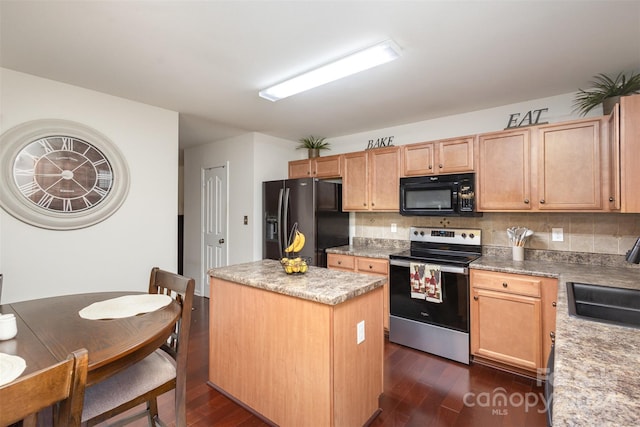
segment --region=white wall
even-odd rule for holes
[[[201,196],[202,169],[229,164],[228,187],[228,265],[262,259],[262,185],[262,181],[287,178],[288,161],[299,158],[299,154],[293,148],[297,145],[293,142],[256,133],[249,133],[241,136],[186,149],[184,155],[184,211],[185,219],[184,242],[184,274],[196,278],[196,292],[202,296],[204,290],[203,286],[208,285],[204,277],[204,269],[201,252],[201,223],[202,219]],[[249,220],[247,226],[243,223],[245,214]]]
[[[573,110],[574,93],[570,93],[539,99],[462,114],[413,123],[327,139],[331,144],[331,151],[323,155],[347,153],[366,149],[367,141],[389,136],[394,136],[393,145],[401,145],[476,134],[488,132],[500,131],[507,126],[510,115],[514,113],[520,113],[521,118],[530,110],[548,108],[548,112],[541,113],[539,121],[552,123],[566,121],[581,118]],[[601,108],[595,108],[586,117],[596,116],[603,114]]]
[[[150,269],[155,265],[176,272],[177,266],[178,125],[178,113],[6,69],[0,69],[0,104],[2,109],[0,132],[26,121],[47,118],[71,120],[85,124],[106,135],[122,152],[127,161],[131,175],[129,194],[120,209],[105,221],[84,229],[65,231],[45,230],[23,223],[0,209],[0,270],[4,275],[2,303],[73,293],[116,290],[147,290]]]

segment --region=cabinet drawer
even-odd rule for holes
[[[357,257],[356,260],[357,271],[361,273],[367,273],[385,275],[385,277],[388,273],[388,260],[383,259],[369,258]]]
[[[526,276],[514,274],[486,272],[485,271],[471,270],[471,285],[473,288],[486,289],[508,293],[540,297],[540,290],[542,278],[530,276]]]
[[[327,256],[327,264],[328,268],[332,268],[353,271],[355,270],[355,260],[354,256],[348,255],[337,254],[329,253]]]

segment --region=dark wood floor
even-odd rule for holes
[[[381,413],[371,424],[375,427],[394,427],[463,426],[494,427],[505,426],[524,427],[531,426],[542,427],[546,425],[542,387],[536,385],[535,381],[475,364],[468,366],[454,362],[391,343],[387,341],[385,345],[385,369],[384,392],[380,400]],[[189,426],[226,426],[231,427],[266,426],[264,422],[207,385],[208,371],[208,299],[196,297],[193,310],[187,391],[187,418]],[[159,402],[161,418],[170,426],[174,426],[173,392],[163,395]],[[310,419],[307,425],[294,427],[318,427]],[[140,420],[132,426],[146,426],[144,420]]]

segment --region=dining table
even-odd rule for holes
[[[11,339],[0,341],[0,353],[18,356],[25,360],[26,366],[21,376],[32,373],[66,359],[72,351],[82,348],[88,349],[88,366],[87,385],[92,385],[105,379],[141,360],[161,346],[169,337],[181,314],[181,306],[174,300],[164,307],[148,312],[120,318],[98,319],[81,318],[80,311],[92,304],[128,295],[143,295],[143,292],[98,292],[42,298],[0,305],[0,313],[6,314],[11,313],[15,315],[17,326],[17,335]]]

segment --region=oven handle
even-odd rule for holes
[[[459,267],[444,265],[439,265],[441,271],[447,273],[454,273],[459,274],[468,275],[468,268],[464,267]],[[411,263],[410,261],[393,259],[390,261],[390,265],[395,266],[405,267],[409,268]],[[434,264],[437,265],[439,264]]]

